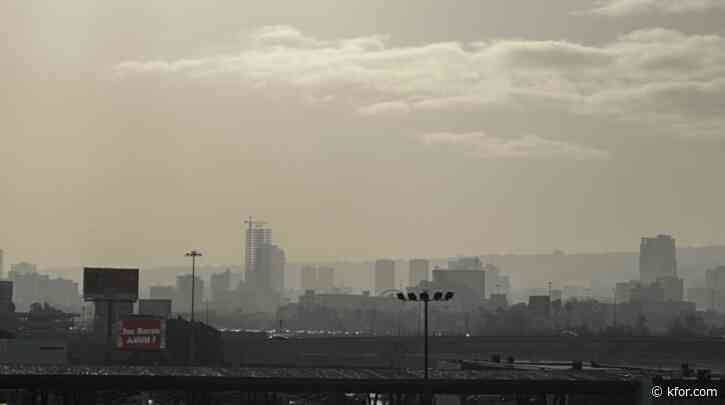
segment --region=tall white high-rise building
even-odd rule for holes
[[[247,281],[251,283],[255,283],[255,275],[254,273],[257,267],[257,256],[260,247],[272,244],[272,230],[268,228],[264,228],[262,222],[255,222],[250,219],[249,226],[246,231],[245,260],[245,276]]]

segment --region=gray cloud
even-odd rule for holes
[[[725,2],[721,0],[602,0],[595,8],[579,14],[593,14],[614,17],[643,13],[656,13],[675,14],[691,12],[700,12],[718,8],[725,9]]]
[[[116,66],[115,72],[121,79],[152,74],[194,80],[222,80],[256,89],[282,86],[297,89],[305,100],[333,99],[349,101],[348,105],[364,117],[412,115],[423,113],[473,112],[509,106],[524,113],[546,109],[579,116],[595,115],[624,122],[641,121],[652,127],[653,131],[689,135],[725,133],[725,121],[715,107],[722,105],[721,81],[725,79],[725,39],[716,35],[687,35],[677,31],[658,28],[634,31],[604,45],[590,46],[564,41],[493,40],[468,43],[447,42],[405,47],[389,47],[382,35],[327,41],[308,36],[291,27],[275,26],[261,29],[251,35],[251,45],[237,53],[202,58],[167,61],[127,61]]]
[[[451,146],[468,156],[476,158],[491,159],[550,158],[564,158],[580,160],[603,159],[609,159],[608,151],[599,150],[569,143],[545,139],[535,135],[528,135],[518,138],[508,139],[490,136],[481,132],[472,132],[470,133],[432,133],[421,136],[421,140],[425,145],[437,147]]]
[[[389,102],[383,102],[361,107],[358,110],[359,114],[365,116],[372,116],[384,114],[406,114],[411,111],[411,107],[408,102],[400,101],[391,101]]]

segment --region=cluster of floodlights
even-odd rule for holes
[[[454,297],[454,293],[450,291],[444,293],[440,291],[435,292],[432,297],[432,300],[430,294],[426,291],[424,291],[417,295],[416,293],[410,292],[407,295],[401,292],[397,293],[397,298],[402,301],[421,301],[425,302],[432,301],[449,301]]]

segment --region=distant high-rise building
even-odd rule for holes
[[[563,300],[567,301],[572,299],[581,300],[586,297],[586,289],[584,286],[570,285],[565,285],[562,289],[563,296]]]
[[[725,294],[725,266],[720,266],[715,268],[706,270],[706,287],[715,291],[720,294]]]
[[[409,286],[414,287],[418,286],[422,281],[430,281],[430,261],[426,259],[411,259],[409,262]]]
[[[14,312],[15,308],[13,301],[13,281],[2,280],[0,283],[0,313],[9,312]]]
[[[210,278],[210,287],[211,291],[212,299],[216,300],[224,295],[230,289],[231,281],[231,270],[227,270],[221,273],[212,274]]]
[[[37,271],[37,267],[35,264],[24,262],[20,262],[22,263],[13,264],[10,266],[11,272],[13,272],[17,274],[23,274],[36,273]]]
[[[3,278],[4,276],[4,252],[1,248],[0,250],[0,278]]]
[[[284,292],[285,284],[286,255],[283,249],[277,245],[273,245],[272,250],[270,264],[270,272],[271,288],[278,293]]]
[[[616,283],[615,288],[615,300],[618,304],[622,303],[626,303],[631,301],[632,295],[633,290],[638,287],[641,283],[638,281],[631,281],[627,282],[620,282]]]
[[[662,288],[664,296],[663,297],[665,301],[675,301],[680,302],[684,300],[684,283],[681,278],[673,277],[661,277],[656,281]]]
[[[174,308],[175,306],[177,312],[190,313],[191,309],[192,289],[192,274],[177,275],[176,296],[173,300]],[[195,277],[194,294],[195,311],[201,309],[201,306],[204,300],[204,281],[198,276]]]
[[[484,271],[474,270],[467,270],[433,269],[433,282],[438,285],[441,289],[454,291],[457,299],[462,297],[467,294],[474,300],[479,303],[485,298],[486,286],[486,279]]]
[[[697,310],[712,310],[716,308],[715,301],[714,291],[708,288],[704,287],[693,287],[687,289],[686,300],[695,304]]]
[[[375,262],[374,275],[375,294],[378,295],[383,292],[395,288],[395,261],[388,259],[380,259]]]
[[[317,269],[317,288],[321,291],[331,291],[335,286],[335,269],[331,267],[322,266]]]
[[[563,291],[559,289],[552,289],[551,292],[550,296],[552,301],[556,301],[557,300],[561,301],[563,296]]]
[[[677,277],[677,267],[675,245],[675,240],[669,235],[659,235],[653,238],[645,237],[641,239],[639,263],[640,279],[643,283],[648,284],[655,283],[659,278],[672,277]]]
[[[52,279],[47,275],[38,273],[34,264],[26,263],[19,263],[11,266],[11,270],[8,274],[8,279],[14,283],[14,300],[17,306],[20,311],[25,311],[34,303],[47,303],[66,311],[75,311],[80,309],[82,305],[77,283],[71,280],[63,279],[62,278]]]
[[[500,293],[501,287],[501,277],[499,268],[491,264],[487,264],[482,268],[485,272],[486,288],[486,293],[485,295],[487,298],[494,294]]]
[[[497,294],[495,293],[491,295],[489,299],[492,306],[496,309],[502,309],[507,307],[508,305],[508,299],[506,294]]]
[[[317,267],[313,266],[303,266],[300,271],[301,289],[305,291],[310,290],[317,290]]]
[[[264,244],[257,247],[254,267],[253,276],[249,281],[251,285],[263,290],[273,290],[279,292],[284,291],[284,271],[286,263],[286,257],[284,251],[278,246],[270,244]]]
[[[535,296],[529,296],[528,310],[532,313],[542,317],[548,317],[551,312],[551,300],[550,296],[546,295],[533,295]]]
[[[149,294],[151,299],[166,299],[173,300],[175,295],[175,291],[173,286],[166,286],[159,285],[155,286],[151,286],[149,290],[150,294]]]
[[[463,256],[462,257],[450,258],[448,266],[449,270],[483,270],[483,265],[481,259],[477,256],[471,256],[467,257]]]
[[[725,312],[725,266],[721,266],[714,268],[706,270],[706,277],[705,277],[707,292],[703,294],[707,303],[706,308],[720,312]]]
[[[245,270],[246,281],[254,283],[254,272],[257,268],[256,262],[257,260],[257,255],[261,246],[272,244],[272,229],[262,227],[262,222],[254,222],[250,220],[249,228],[246,229]]]
[[[664,301],[664,289],[660,283],[645,284],[636,282],[632,284],[632,288],[630,291],[630,302],[644,303],[642,302],[651,303],[660,303]]]
[[[143,315],[148,315],[155,316],[163,318],[169,318],[171,315],[172,300],[168,299],[140,299],[138,309],[138,314]]]
[[[512,288],[511,283],[510,276],[506,275],[499,275],[497,284],[493,290],[495,294],[502,294],[506,295],[510,294]]]

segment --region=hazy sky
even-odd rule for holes
[[[725,5],[724,0],[549,0],[545,1],[333,0],[244,2],[183,0],[105,2],[80,0],[67,2],[3,1],[0,5],[0,109],[0,244],[10,261],[28,260],[43,264],[153,264],[181,262],[188,248],[202,249],[209,263],[240,263],[243,216],[252,215],[268,220],[290,260],[388,256],[437,256],[509,252],[636,250],[640,235],[672,232],[681,246],[725,242]]]

